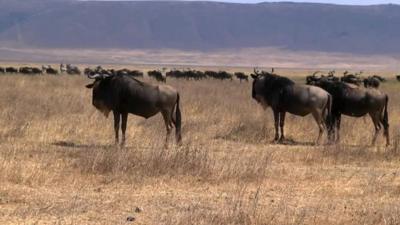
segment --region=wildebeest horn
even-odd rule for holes
[[[102,75],[98,74],[93,74],[93,75],[89,73],[88,75],[87,75],[89,79],[95,79],[101,77],[102,79]]]
[[[314,76],[319,73],[321,73],[321,71],[317,71],[313,73],[312,76]]]
[[[95,79],[99,78],[102,79],[113,76],[114,75],[106,74],[99,74],[97,73],[92,75],[90,74],[87,75],[89,79]]]

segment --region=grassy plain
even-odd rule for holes
[[[271,110],[264,111],[251,98],[251,83],[207,80],[200,81],[168,80],[169,84],[177,88],[181,94],[183,121],[183,147],[162,148],[165,132],[161,114],[147,120],[129,115],[126,147],[121,149],[114,146],[112,118],[106,118],[91,106],[91,91],[83,86],[90,82],[86,77],[72,76],[0,76],[0,224],[165,224],[169,225],[212,224],[400,224],[400,139],[399,135],[400,109],[400,84],[393,79],[381,86],[390,96],[389,114],[391,127],[392,145],[387,148],[381,135],[377,146],[370,146],[373,129],[370,118],[353,119],[346,116],[343,120],[341,145],[312,145],[317,135],[317,127],[310,116],[304,117],[287,116],[286,135],[293,142],[287,145],[271,144],[274,132]],[[301,82],[308,71],[292,71],[280,72]]]

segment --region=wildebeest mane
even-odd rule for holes
[[[264,76],[264,84],[266,88],[267,91],[270,92],[268,91],[278,90],[288,86],[291,86],[295,84],[295,82],[290,79],[286,77],[281,76],[274,74],[266,72],[264,72],[263,71],[262,76]]]

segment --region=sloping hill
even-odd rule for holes
[[[395,54],[400,52],[400,6],[394,5],[360,6],[347,6],[320,4],[286,3],[236,4],[209,2],[138,2],[60,1],[38,0],[19,1],[3,0],[0,3],[0,45],[15,47],[60,48],[97,48],[147,49],[170,48],[184,50],[209,50],[229,48],[264,47],[279,47],[290,50],[330,51],[362,54]]]

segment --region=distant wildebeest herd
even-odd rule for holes
[[[315,143],[319,144],[323,133],[327,130],[328,143],[337,143],[340,139],[339,133],[341,121],[341,114],[353,117],[361,117],[368,114],[373,121],[375,132],[371,144],[375,144],[378,133],[383,127],[386,140],[386,145],[390,145],[388,108],[389,96],[379,89],[380,83],[387,80],[377,75],[362,78],[361,73],[355,74],[350,74],[346,71],[342,77],[336,77],[334,70],[325,75],[318,71],[311,75],[306,77],[306,84],[299,84],[286,77],[275,74],[273,68],[270,72],[254,70],[251,75],[253,79],[252,88],[252,97],[265,109],[271,106],[275,122],[275,142],[281,142],[285,140],[284,131],[284,125],[286,112],[303,117],[310,114],[314,117],[319,129],[319,134]],[[182,118],[179,101],[180,97],[179,92],[174,88],[166,84],[154,85],[138,80],[137,78],[144,75],[138,72],[103,70],[100,66],[94,70],[84,71],[90,79],[94,79],[93,83],[86,86],[93,89],[92,98],[92,104],[107,117],[112,110],[114,115],[115,141],[119,142],[119,129],[121,125],[123,137],[121,145],[124,145],[127,120],[128,113],[148,118],[160,112],[163,116],[167,132],[165,145],[168,146],[168,138],[172,128],[175,127],[177,144],[181,142],[181,128]],[[206,77],[212,77],[218,79],[232,79],[232,75],[226,72],[219,72],[207,71],[203,73],[195,70],[172,70],[166,73],[164,68],[162,72],[158,70],[150,71],[148,75],[164,83],[166,79],[164,74],[170,77],[192,79],[202,79]],[[243,73],[235,73],[238,79],[248,80],[247,76]]]
[[[14,74],[35,75],[45,74],[54,75],[59,75],[57,74],[65,73],[71,75],[78,75],[82,74],[78,67],[77,67],[70,64],[63,65],[65,64],[60,64],[59,70],[58,70],[54,68],[50,65],[42,65],[42,68],[25,66],[19,68],[10,66],[6,67],[1,67],[0,65],[0,74]]]
[[[232,73],[225,71],[204,71],[190,69],[190,68],[181,70],[175,69],[169,70],[171,71],[166,71],[166,67],[161,70],[151,70],[147,72],[147,76],[151,77],[160,82],[166,82],[167,78],[171,78],[191,80],[200,80],[208,78],[211,78],[219,80],[232,80],[235,76],[240,82],[244,81],[248,81],[249,76],[242,72],[238,72]],[[81,70],[76,66],[69,64],[60,64],[59,69],[54,68],[50,65],[42,65],[42,68],[24,66],[19,68],[15,67],[0,67],[0,74],[13,74],[38,75],[42,74],[57,75],[63,74],[74,75],[80,75],[82,74]],[[101,65],[93,68],[84,68],[83,73],[85,75],[101,74],[108,75],[130,75],[134,77],[142,77],[144,76],[143,72],[137,70],[123,69],[104,69]]]

